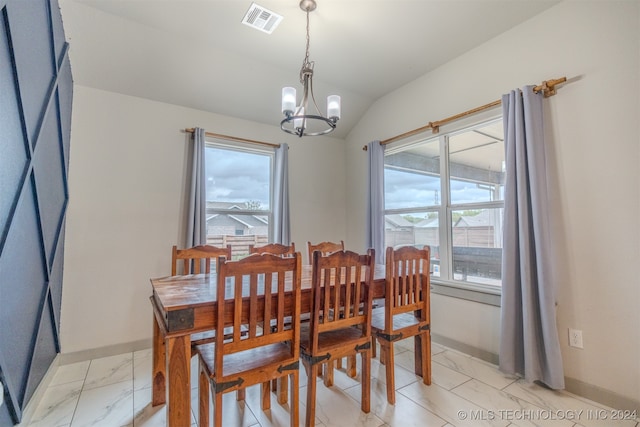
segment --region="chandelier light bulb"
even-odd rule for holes
[[[288,116],[293,114],[295,110],[296,106],[296,89],[292,87],[284,87],[282,90],[282,113]]]
[[[331,95],[327,97],[327,117],[332,120],[340,118],[341,110],[341,100],[340,96],[336,95]]]

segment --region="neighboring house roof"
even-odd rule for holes
[[[393,214],[391,215],[386,215],[385,217],[385,221],[389,227],[388,228],[414,227],[414,224],[408,221],[403,217],[399,214]]]
[[[245,208],[244,203],[232,202],[215,202],[207,201],[207,208],[218,209],[241,209]]]
[[[228,210],[230,213],[218,213],[209,215],[206,220],[208,225],[225,226],[235,226],[239,224],[248,228],[268,226],[268,216],[262,214],[258,215],[242,214],[234,214],[233,211],[244,210],[246,206],[242,203],[232,202],[215,202],[207,201],[207,208],[219,210]]]
[[[440,218],[437,217],[433,218],[428,218],[421,221],[415,224],[415,227],[422,228],[437,228],[439,225],[439,219]]]
[[[217,214],[209,217],[208,216],[206,221],[208,225],[223,226],[237,226],[239,221],[235,218],[230,215],[222,214]]]
[[[268,217],[265,215],[255,215],[253,216],[264,224],[262,225],[268,225]]]
[[[263,226],[266,224],[256,216],[252,215],[228,215],[231,217],[244,224],[249,227]]]
[[[454,227],[487,227],[494,226],[496,221],[495,214],[496,216],[496,212],[490,209],[485,209],[480,213],[476,215],[468,216],[463,216],[458,219]]]
[[[262,227],[268,224],[268,221],[263,217],[252,215],[243,215],[221,214],[214,214],[207,217],[206,221],[208,225],[223,226],[236,226],[240,224],[245,227],[249,228],[258,227]]]

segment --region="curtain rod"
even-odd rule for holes
[[[421,127],[404,133],[379,142],[382,146],[398,140],[421,133],[429,129],[432,129],[432,133],[438,133],[440,126],[476,113],[492,108],[501,104],[501,100],[497,100],[492,102],[458,114],[434,122],[430,122],[426,125]],[[561,77],[561,78],[543,81],[541,85],[535,86],[533,89],[534,93],[543,92],[544,97],[549,97],[556,94],[556,85],[566,82],[566,77]],[[363,146],[363,150],[367,152],[367,145]]]
[[[271,147],[275,148],[279,148],[281,144],[277,144],[260,141],[247,139],[231,136],[220,134],[205,132],[205,136],[210,137],[223,139],[232,141],[248,143],[262,145]],[[190,133],[194,133],[195,129],[193,128],[188,128],[183,131]]]

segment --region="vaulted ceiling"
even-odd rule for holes
[[[304,57],[306,17],[297,0],[259,0],[256,4],[285,17],[274,32],[270,35],[240,23],[252,2],[248,0],[59,0],[67,38],[71,45],[70,55],[74,80],[76,84],[184,106],[277,126],[282,118],[280,110],[281,88],[294,85],[300,94],[299,71]],[[333,136],[343,139],[375,100],[553,6],[558,0],[317,0],[318,8],[310,14],[310,59],[315,62],[314,90],[320,108],[324,109],[327,94],[337,94],[342,96],[342,117]]]

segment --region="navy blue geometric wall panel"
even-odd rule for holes
[[[31,178],[20,198],[5,245],[5,249],[0,260],[0,276],[2,280],[0,287],[3,302],[0,313],[0,324],[11,326],[0,328],[0,338],[5,364],[2,368],[9,385],[12,385],[20,403],[24,401],[30,365],[24,362],[31,359],[34,345],[33,341],[40,323],[39,314],[46,295],[48,277],[42,246],[34,187]],[[4,255],[10,249],[11,254]]]
[[[46,373],[54,358],[57,353],[54,337],[56,336],[56,332],[53,323],[50,300],[48,299],[42,307],[43,311],[40,317],[41,321],[37,334],[29,375],[26,392],[27,396],[31,396],[39,384],[41,379]]]
[[[70,149],[71,112],[73,82],[61,17],[57,0],[0,0],[0,326],[0,379],[5,389],[5,404],[0,407],[0,427],[8,427],[18,423],[22,418],[24,410],[60,349],[59,334],[63,278],[65,218],[69,194],[67,183]]]
[[[56,336],[59,336],[60,317],[61,313],[62,289],[63,261],[64,257],[64,239],[59,239],[52,265],[49,277],[49,290],[51,298],[54,322],[54,326],[56,329]],[[65,236],[64,223],[59,236]],[[56,342],[56,353],[60,352],[61,350],[57,341]]]
[[[18,96],[18,88],[11,50],[11,45],[8,39],[8,25],[5,8],[0,13],[0,72],[0,91],[2,95],[0,103],[0,134],[2,138],[2,161],[0,169],[0,195],[2,202],[0,206],[0,243],[8,231],[9,219],[11,211],[14,207],[14,201],[24,179],[27,170],[29,149],[27,139],[22,127],[22,112]]]
[[[49,0],[31,0],[19,2],[7,2],[8,19],[10,23],[13,47],[16,54],[15,60],[18,71],[18,79],[21,91],[21,98],[25,111],[32,113],[25,116],[28,135],[33,145],[38,142],[37,133],[42,114],[35,114],[47,106],[42,101],[48,98],[47,93],[53,80],[55,63],[52,50],[52,37],[49,13]],[[45,30],[35,31],[34,28],[40,28]]]

